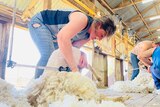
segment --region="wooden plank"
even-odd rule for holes
[[[144,94],[136,93],[132,95],[130,100],[126,101],[125,104],[129,107],[144,107],[153,97],[154,99],[154,95],[152,94]]]
[[[152,99],[151,100],[148,104],[147,102],[147,105],[144,107],[160,107],[160,95],[154,95],[156,96]]]
[[[128,96],[131,98],[127,100],[123,103],[128,107],[160,107],[160,96],[158,95],[150,94],[134,93],[123,93],[117,92],[107,89],[98,89],[98,92],[101,94],[103,94],[109,97],[115,97]]]
[[[0,24],[1,27],[0,28],[1,33],[0,38],[0,77],[3,79],[5,79],[5,69],[7,56],[8,48],[9,34],[9,30],[10,24],[6,23],[4,24]]]

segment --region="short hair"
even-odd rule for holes
[[[154,42],[156,44],[160,44],[160,39],[157,38]]]
[[[109,36],[113,35],[115,33],[116,29],[116,27],[112,18],[106,15],[107,16],[103,16],[94,20],[94,23],[101,23],[102,24],[101,27],[103,29],[107,32]]]

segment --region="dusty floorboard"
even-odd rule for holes
[[[127,107],[160,107],[160,95],[150,94],[134,93],[120,93],[109,90],[108,90],[102,89],[104,90],[99,90],[99,92],[108,96],[114,97],[113,96],[119,97],[122,96],[128,96],[131,98],[129,99],[124,102]]]

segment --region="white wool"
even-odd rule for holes
[[[58,72],[57,70],[53,71],[49,70],[46,70],[40,78],[36,80],[32,80],[31,83],[26,90],[26,94],[31,105],[32,105],[35,107],[47,107],[53,102],[52,107],[96,107],[98,106],[94,103],[100,101],[101,101],[100,95],[99,95],[96,87],[93,81],[90,79],[84,76],[83,76],[78,72]],[[54,51],[51,56],[48,62],[47,66],[52,67],[57,67],[57,68],[61,66],[65,67],[68,65],[67,64],[62,55],[59,49],[55,51]],[[79,49],[72,47],[74,58],[76,62],[77,66],[78,65],[81,53]],[[67,98],[65,97],[66,95],[75,96],[74,98],[70,98],[70,97]],[[83,100],[83,102],[77,101],[79,100]],[[76,100],[76,103],[72,103],[75,102]],[[62,102],[63,100],[63,104]]]
[[[152,75],[144,70],[143,69],[133,81],[118,81],[113,84],[115,85],[110,86],[109,90],[110,89],[118,92],[122,92],[137,93],[148,93],[153,91],[154,89],[154,83],[152,77]]]
[[[7,104],[0,102],[0,107],[12,107],[7,105]]]
[[[83,101],[78,101],[75,96],[66,95],[64,98],[64,100],[60,101],[61,100],[57,101],[53,102],[54,103],[49,104],[49,107],[126,107],[123,103],[110,101],[103,101],[100,103],[98,103],[93,100],[87,101],[85,101],[81,100]]]
[[[101,106],[99,106],[100,104],[98,103],[99,101],[110,100],[103,96],[103,97],[99,94],[97,89],[93,81],[77,72],[45,72],[44,75],[42,75],[38,81],[34,82],[35,84],[28,88],[27,93],[29,102],[35,107],[48,107],[50,104],[50,107],[105,107],[106,105],[102,103],[101,102]],[[73,97],[66,97],[68,96],[75,96]],[[113,102],[109,104],[112,105]],[[119,107],[117,106],[112,106],[115,107]]]
[[[58,49],[54,51],[50,57],[48,61],[47,66],[52,67],[58,67],[63,66],[64,67],[68,67],[68,65],[63,56],[60,50],[61,49]],[[74,58],[76,62],[75,62],[78,66],[79,62],[79,61],[81,53],[79,49],[74,47],[72,47],[72,50]]]
[[[39,79],[39,83],[34,82],[37,84],[30,86],[32,87],[28,88],[27,93],[29,100],[33,105],[43,105],[47,106],[50,103],[59,100],[63,100],[64,96],[67,94],[71,95],[75,95],[77,98],[78,99],[88,100],[95,99],[95,100],[99,97],[97,89],[94,83],[88,78],[84,76],[81,76],[81,74],[77,72],[77,73],[72,72],[66,73],[68,72],[45,72],[45,74]]]
[[[0,102],[3,102],[1,103],[8,105],[6,106],[17,107],[31,107],[29,103],[26,101],[28,101],[26,96],[23,96],[18,93],[21,93],[17,91],[12,85],[1,79],[0,80],[0,85],[1,83],[0,88]]]

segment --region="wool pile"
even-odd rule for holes
[[[31,106],[28,101],[27,96],[22,93],[24,92],[21,92],[15,89],[14,86],[13,86],[5,81],[1,79],[0,80],[0,107],[31,107]]]
[[[131,82],[130,80],[124,81],[119,81],[115,82],[112,86],[111,85],[109,89],[115,91],[120,92],[135,93],[152,93],[154,89],[154,83],[152,77],[153,76],[144,69],[142,70],[141,70],[137,77],[133,80]]]

